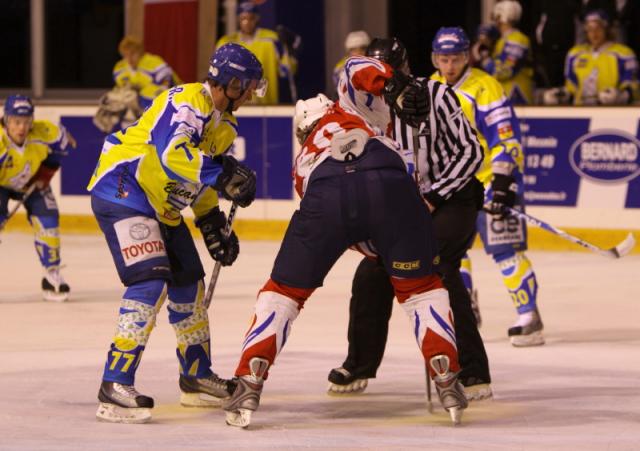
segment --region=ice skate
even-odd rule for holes
[[[543,334],[542,335],[543,325],[538,310],[534,310],[520,315],[515,325],[508,330],[508,335],[510,338],[511,344],[515,347],[525,347],[543,345],[545,342]]]
[[[450,363],[449,358],[445,355],[438,355],[430,359],[429,364],[436,374],[433,381],[441,403],[443,407],[449,414],[454,425],[460,424],[463,411],[468,405],[463,388],[457,378],[457,373],[450,371]]]
[[[114,382],[103,381],[100,388],[98,396],[100,403],[96,414],[97,420],[116,423],[145,423],[151,421],[151,410],[154,406],[154,402],[152,398],[141,394],[135,389],[133,385],[125,385]]]
[[[471,377],[460,381],[464,389],[465,396],[468,401],[479,401],[493,398],[493,395],[490,383],[484,381],[475,377]]]
[[[482,319],[481,314],[479,309],[478,296],[478,289],[474,289],[469,292],[471,301],[471,306],[474,316],[476,320],[478,329],[480,329],[482,324]]]
[[[269,366],[268,360],[261,358],[255,357],[250,360],[249,365],[251,371],[251,375],[240,376],[237,380],[237,385],[231,397],[223,401],[223,408],[225,411],[226,421],[227,425],[245,428],[250,425],[252,413],[258,408],[260,400],[260,395],[263,387],[264,379],[263,377]]]
[[[59,267],[55,266],[47,269],[41,283],[41,285],[43,292],[43,300],[53,302],[63,302],[67,301],[70,290],[69,285],[64,280],[59,271]]]
[[[220,378],[217,374],[213,373],[212,375],[204,378],[197,378],[180,375],[179,382],[181,393],[180,401],[181,405],[188,407],[220,407],[223,400],[229,397],[235,388],[235,382]]]
[[[331,369],[328,378],[329,384],[326,392],[330,395],[346,395],[359,394],[364,392],[368,384],[368,378],[357,378],[349,371],[343,367]]]

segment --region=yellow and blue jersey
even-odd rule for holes
[[[193,83],[178,86],[165,91],[157,97],[136,123],[125,129],[107,136],[97,165],[88,187],[92,194],[105,200],[123,205],[151,216],[155,216],[161,222],[174,226],[181,223],[180,210],[188,206],[192,207],[196,216],[200,216],[218,204],[217,193],[211,188],[221,171],[221,164],[213,157],[229,150],[237,134],[237,119],[230,113],[216,110],[207,84]]]
[[[529,38],[518,30],[513,29],[498,40],[492,53],[492,57],[482,68],[500,82],[507,96],[513,104],[531,104],[533,100],[533,74],[531,48]]]
[[[66,156],[69,143],[66,129],[61,125],[56,125],[46,120],[35,120],[22,146],[19,146],[12,141],[4,127],[0,125],[0,187],[18,191],[22,191],[28,182],[38,170],[43,162],[52,167],[59,167],[62,157]]]
[[[500,83],[494,78],[483,71],[475,68],[468,68],[459,81],[452,87],[461,103],[463,112],[477,132],[479,140],[484,150],[484,160],[481,167],[475,176],[488,188],[492,178],[492,164],[502,162],[513,164],[522,175],[524,168],[524,157],[521,142],[521,134],[519,124],[513,108]],[[446,85],[446,80],[437,71],[430,77]]]
[[[295,74],[297,63],[295,59],[285,51],[283,45],[279,40],[276,32],[268,29],[261,28],[257,28],[252,40],[248,41],[243,40],[240,33],[238,32],[221,37],[216,44],[216,49],[227,43],[237,43],[247,48],[255,55],[262,65],[263,69],[263,77],[268,81],[268,88],[265,96],[261,98],[255,96],[254,101],[258,104],[278,104],[279,96],[278,81],[279,77],[284,78],[288,78],[288,73]]]
[[[135,90],[139,93],[141,106],[144,108],[148,106],[154,98],[158,96],[164,90],[181,82],[170,66],[159,56],[148,53],[144,53],[135,69],[131,67],[125,59],[118,61],[113,69],[113,78],[116,86],[121,87],[127,86]]]
[[[637,96],[638,86],[638,62],[635,54],[629,47],[616,43],[608,43],[596,51],[588,44],[577,45],[570,49],[565,61],[565,88],[574,96],[574,105],[597,104],[597,93],[608,88],[614,88],[620,90],[629,90],[632,99]]]

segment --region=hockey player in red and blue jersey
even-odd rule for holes
[[[392,281],[396,297],[412,322],[416,340],[438,389],[442,404],[457,424],[467,403],[457,378],[458,366],[453,320],[447,293],[434,269],[437,259],[437,249],[432,229],[431,217],[394,141],[384,135],[390,124],[390,104],[401,113],[418,110],[412,102],[414,86],[404,74],[377,60],[365,57],[354,57],[347,60],[339,86],[339,101],[302,133],[302,150],[296,159],[294,171],[297,192],[302,196],[300,207],[292,217],[269,279],[259,292],[252,323],[245,337],[237,371],[238,385],[230,399],[223,404],[228,424],[241,427],[249,426],[252,413],[258,408],[261,392],[270,367],[286,342],[292,326],[305,302],[317,287],[321,287],[326,274],[346,249],[359,242],[370,241],[381,258]],[[308,116],[306,108],[312,101],[301,102],[296,105],[296,122]]]

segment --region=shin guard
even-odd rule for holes
[[[512,254],[500,254],[493,257],[498,264],[502,274],[504,283],[517,310],[518,314],[522,314],[536,310],[538,284],[531,263],[524,253],[520,252]]]

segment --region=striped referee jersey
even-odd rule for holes
[[[413,151],[417,178],[422,194],[435,208],[465,186],[479,169],[483,160],[483,150],[475,131],[463,113],[459,100],[451,88],[434,80],[419,79],[429,92],[430,108],[428,119],[417,129],[412,127],[393,114],[393,124],[392,137],[405,149]]]

